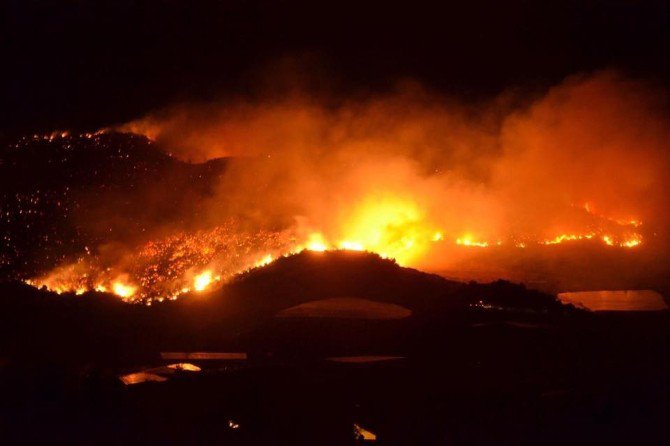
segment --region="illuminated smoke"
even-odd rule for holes
[[[198,224],[213,228],[234,217],[245,224],[225,234],[233,238],[256,232],[264,234],[257,242],[235,242],[254,249],[242,249],[235,262],[222,261],[221,244],[211,244],[211,255],[202,255],[200,239],[208,239],[207,232],[189,234],[177,228],[179,243],[198,247],[176,272],[160,275],[171,280],[163,295],[174,296],[184,290],[206,288],[218,277],[224,277],[246,268],[266,264],[280,256],[306,248],[318,251],[329,249],[371,250],[406,265],[435,269],[456,265],[463,250],[536,248],[568,243],[596,244],[604,249],[643,249],[652,243],[659,249],[666,249],[669,127],[665,111],[665,94],[642,82],[629,80],[612,71],[572,77],[536,98],[519,98],[508,94],[481,106],[460,104],[413,85],[392,94],[324,104],[306,95],[294,95],[289,98],[175,106],[122,126],[120,130],[145,134],[178,157],[195,163],[219,157],[233,157],[213,196],[204,202]],[[155,280],[136,273],[137,287],[148,295],[156,295]],[[163,252],[165,241],[143,247]],[[282,234],[281,241],[268,234]]]

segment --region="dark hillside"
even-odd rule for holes
[[[188,164],[171,157],[145,137],[131,134],[103,133],[97,134],[38,136],[25,137],[0,148],[0,274],[25,276],[51,268],[67,256],[80,255],[89,247],[112,241],[124,243],[136,242],[157,226],[178,223],[186,219],[197,219],[200,211],[198,204],[211,194],[212,185],[226,169],[225,159],[202,164]]]

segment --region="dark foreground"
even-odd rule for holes
[[[664,444],[670,440],[670,354],[670,312],[594,314],[562,306],[551,298],[508,283],[485,285],[453,283],[369,257],[346,258],[334,253],[323,258],[298,256],[244,277],[208,300],[150,308],[121,304],[103,297],[56,297],[17,285],[4,285],[0,374],[0,436],[9,443],[92,444],[354,444],[374,435],[379,444],[480,444],[484,445],[555,444]],[[412,313],[386,311],[385,316],[317,317],[277,317],[277,311],[316,299],[344,296],[400,305]],[[165,358],[160,352],[243,352],[237,359]],[[159,381],[125,384],[119,378],[142,370]],[[189,362],[180,370],[164,366]],[[394,358],[359,358],[374,355]]]

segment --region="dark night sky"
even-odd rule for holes
[[[612,67],[668,85],[670,76],[670,2],[662,0],[596,1],[542,1],[534,0],[441,2],[439,8],[416,1],[390,6],[390,2],[368,2],[216,1],[63,0],[59,1],[9,0],[5,7],[3,32],[3,71],[2,131],[6,134],[35,129],[72,128],[94,128],[135,118],[149,111],[176,101],[210,99],[223,95],[254,94],[280,60],[289,58],[308,73],[308,85],[316,90],[326,88],[344,93],[378,91],[391,87],[396,80],[409,77],[445,93],[474,98],[495,94],[507,88],[544,86],[576,72]]]

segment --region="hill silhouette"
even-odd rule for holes
[[[668,437],[663,420],[668,417],[668,311],[648,314],[591,314],[559,303],[555,297],[502,281],[485,284],[456,282],[401,266],[373,254],[338,251],[319,253],[302,252],[240,275],[220,289],[150,306],[127,304],[108,294],[58,295],[15,282],[0,283],[0,388],[5,396],[0,411],[11,434],[22,440],[36,425],[62,443],[89,443],[106,432],[118,432],[106,442],[123,445],[142,437],[151,442],[187,442],[196,437],[208,443],[224,438],[232,444],[265,444],[279,438],[294,444],[314,444],[327,437],[335,444],[350,444],[353,422],[375,433],[381,441],[393,444],[443,444],[445,437],[458,444],[535,444],[550,437],[552,445],[570,441],[604,439],[613,445]],[[311,317],[282,317],[282,311],[306,304],[309,309],[321,302],[354,303],[348,312],[374,301],[363,312],[392,305],[403,317],[372,319],[352,317],[345,311]],[[188,358],[201,372],[175,371],[160,352],[246,352],[243,363]],[[124,386],[118,377],[169,370],[154,382]],[[579,423],[583,418],[602,422]]]
[[[425,331],[440,330],[441,324],[459,325],[493,317],[522,319],[556,317],[580,311],[563,305],[553,296],[526,289],[522,286],[500,281],[489,284],[453,282],[438,276],[399,266],[394,262],[369,253],[335,251],[322,253],[306,252],[280,259],[267,266],[243,273],[221,288],[208,293],[187,295],[176,301],[148,306],[126,304],[110,294],[93,292],[78,296],[71,294],[58,295],[17,282],[5,282],[0,287],[1,326],[4,333],[0,340],[4,351],[11,355],[40,355],[71,358],[75,360],[94,359],[106,362],[132,362],[144,357],[155,357],[159,351],[238,348],[247,349],[264,341],[263,329],[279,320],[274,317],[280,311],[303,303],[331,298],[356,298],[399,305],[412,311],[412,315],[401,324],[426,325]],[[292,319],[282,322],[290,330],[301,323]],[[364,320],[363,327],[371,327],[373,323]]]

